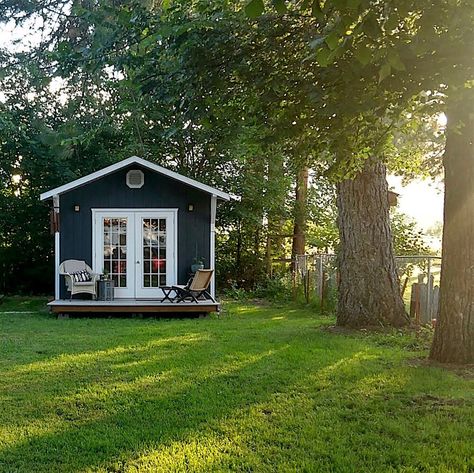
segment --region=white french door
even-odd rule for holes
[[[94,268],[95,272],[109,274],[115,285],[115,298],[158,298],[164,296],[161,287],[176,284],[177,225],[177,211],[173,209],[159,210],[140,209],[140,210],[93,209],[93,240]]]
[[[160,287],[176,284],[175,256],[176,252],[175,243],[176,224],[175,220],[176,212],[165,211],[143,212],[135,212],[135,235],[137,240],[135,258],[135,297],[140,298],[154,297],[163,295]]]

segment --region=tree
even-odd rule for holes
[[[380,104],[383,110],[397,105],[403,107],[415,97],[423,101],[427,94],[438,99],[438,103],[448,116],[446,147],[444,159],[445,183],[445,224],[443,238],[443,252],[441,306],[431,357],[442,362],[472,362],[474,358],[474,319],[471,315],[474,299],[471,282],[472,255],[470,242],[474,237],[474,212],[467,210],[472,203],[472,189],[465,183],[472,167],[472,121],[463,107],[472,106],[474,67],[472,47],[474,43],[474,5],[471,0],[460,0],[452,2],[433,2],[429,0],[389,0],[326,1],[322,6],[318,0],[302,3],[302,11],[310,9],[323,25],[313,41],[314,53],[321,66],[348,64],[349,68],[366,87],[364,95],[354,94],[360,100],[371,101],[374,97],[373,92],[383,99]],[[246,8],[251,14],[259,14],[264,8],[263,0],[251,0]],[[288,4],[284,1],[274,3],[281,12],[287,11]],[[462,284],[458,284],[458,274],[466,276]],[[466,217],[461,222],[457,217],[460,213]]]
[[[397,327],[406,325],[408,321],[400,294],[400,287],[393,252],[393,246],[389,218],[388,190],[385,167],[381,162],[367,162],[362,172],[352,179],[347,179],[338,183],[338,216],[340,240],[339,254],[338,254],[340,277],[337,318],[337,324],[354,327],[383,324]]]
[[[100,135],[108,123],[123,138],[118,146],[110,145],[108,159],[120,159],[125,154],[138,154],[184,173],[242,196],[241,202],[234,202],[221,210],[218,247],[232,272],[238,272],[249,286],[263,276],[269,260],[264,243],[275,241],[275,256],[281,256],[278,241],[281,237],[282,220],[285,225],[291,216],[290,186],[295,172],[287,166],[292,140],[297,141],[298,127],[288,125],[298,117],[299,110],[292,99],[267,71],[275,69],[287,81],[293,81],[291,62],[296,63],[290,51],[286,51],[280,38],[288,33],[288,25],[266,23],[264,32],[272,34],[271,45],[260,48],[269,39],[261,30],[249,29],[248,20],[234,11],[227,2],[175,2],[169,9],[155,8],[140,2],[117,4],[105,0],[92,5],[74,1],[71,9],[50,11],[49,3],[39,0],[32,5],[4,4],[6,14],[21,21],[40,15],[51,22],[52,32],[26,59],[42,69],[42,77],[47,81],[60,76],[67,98],[65,106],[61,107],[64,130],[69,129],[71,136],[62,136],[56,128],[50,129],[52,137],[70,144],[74,152],[62,158],[68,175],[73,178],[96,169],[99,161],[89,158],[105,144]],[[9,55],[8,68],[25,61],[25,55]],[[89,128],[86,116],[94,117],[97,129]],[[229,261],[228,255],[235,255],[234,261]],[[35,191],[43,190],[42,184]]]
[[[372,100],[363,100],[362,92],[367,86],[350,68],[348,62],[334,64],[334,67],[323,67],[322,56],[316,55],[319,66],[314,64],[313,86],[321,90],[313,100],[314,110],[310,117],[318,129],[317,141],[324,143],[325,150],[322,155],[327,164],[326,171],[337,184],[337,203],[339,215],[338,222],[340,242],[338,252],[340,282],[338,306],[338,324],[356,326],[390,324],[397,326],[406,325],[408,322],[400,292],[393,254],[391,230],[389,220],[385,166],[378,166],[376,154],[383,155],[391,123],[397,120],[397,113],[392,111],[393,116],[387,118],[383,112],[379,114],[380,100],[371,95]],[[247,13],[253,16],[259,16],[264,9],[263,2],[253,1],[247,4]],[[313,43],[317,45],[321,40],[314,37],[319,32],[324,32],[324,26],[319,17],[313,28]],[[280,11],[286,10],[285,2],[279,2]],[[385,274],[381,284],[379,279],[381,274]],[[370,208],[371,212],[356,211]]]
[[[408,256],[427,255],[433,252],[425,242],[425,241],[423,232],[417,229],[416,222],[405,214],[399,212],[396,208],[391,210],[391,218],[390,216],[393,238],[394,236],[394,251],[397,256]]]
[[[449,100],[447,109],[448,127],[444,160],[445,176],[445,193],[443,239],[443,254],[440,291],[440,313],[430,354],[431,358],[445,362],[470,363],[474,362],[474,296],[472,292],[474,285],[474,249],[472,243],[474,236],[474,106],[474,89],[466,88]]]
[[[474,361],[474,318],[471,313],[474,302],[471,271],[473,259],[470,243],[474,237],[474,220],[472,186],[468,182],[473,166],[472,123],[474,66],[472,46],[474,39],[474,4],[470,1],[447,2],[440,4],[422,0],[414,2],[402,1],[371,2],[367,1],[356,2],[355,9],[327,2],[326,11],[328,28],[324,48],[319,48],[318,54],[323,57],[342,55],[353,57],[352,64],[358,64],[362,77],[370,67],[377,67],[379,87],[390,92],[387,104],[402,104],[423,92],[438,96],[448,118],[444,160],[445,182],[445,196],[442,274],[441,278],[439,319],[430,356],[437,361],[466,363]],[[330,23],[329,18],[340,18],[338,24]]]
[[[298,171],[296,180],[295,193],[294,226],[292,242],[292,259],[294,260],[297,255],[304,255],[306,246],[307,204],[308,181],[309,173],[309,169],[304,166]]]

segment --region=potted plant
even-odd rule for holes
[[[194,273],[198,270],[204,268],[204,258],[199,256],[198,255],[198,245],[196,241],[195,246],[195,256],[193,259],[193,263],[191,266],[191,272]]]
[[[205,268],[204,267],[204,258],[202,257],[197,257],[197,256],[193,259],[193,263],[191,266],[191,270],[194,274],[197,270]]]

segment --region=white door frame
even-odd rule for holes
[[[103,247],[103,232],[102,227],[99,222],[99,218],[106,217],[127,218],[127,289],[122,291],[119,287],[115,289],[115,296],[118,298],[141,298],[137,292],[138,286],[138,278],[142,279],[137,270],[137,261],[142,261],[143,257],[137,258],[139,244],[137,236],[137,216],[150,215],[150,218],[156,218],[155,215],[164,215],[171,218],[172,224],[173,222],[171,239],[167,240],[167,250],[172,256],[171,268],[167,264],[167,285],[177,284],[177,274],[178,254],[177,250],[178,232],[178,227],[177,208],[91,208],[92,216],[92,257],[93,269],[95,273],[102,273],[103,269],[103,255],[101,250]],[[162,291],[158,288],[156,293],[141,297],[162,297]],[[169,257],[167,252],[167,260]]]
[[[155,210],[147,209],[146,211],[134,211],[135,221],[135,235],[136,239],[135,246],[135,298],[148,298],[163,297],[163,291],[159,288],[146,288],[143,284],[143,270],[144,266],[143,249],[143,230],[142,219],[146,218],[159,219],[166,219],[166,262],[167,266],[166,271],[166,286],[177,284],[177,209],[165,209]],[[171,261],[171,266],[167,263]]]

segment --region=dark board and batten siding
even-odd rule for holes
[[[210,221],[211,195],[178,181],[136,165],[133,165],[60,195],[60,260],[75,259],[84,260],[92,267],[92,209],[104,209],[125,208],[129,209],[142,208],[159,209],[178,208],[178,248],[177,252],[178,284],[185,284],[195,255],[197,242],[198,256],[204,257],[206,267],[210,262]],[[131,189],[126,184],[126,174],[131,169],[141,169],[144,174],[144,187],[137,189]],[[67,293],[63,278],[61,278],[60,298],[67,298]],[[188,206],[191,202],[194,206],[194,212],[188,212]],[[80,206],[80,212],[73,211],[75,204]]]

